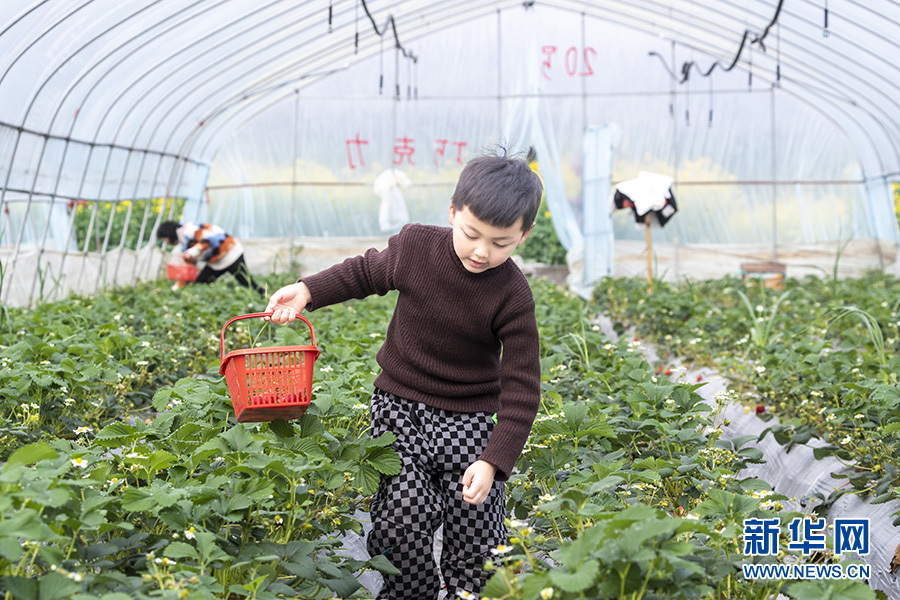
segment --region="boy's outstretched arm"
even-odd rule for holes
[[[486,500],[494,482],[494,478],[497,468],[488,461],[478,460],[468,467],[464,473],[462,481],[463,487],[463,500],[474,505],[480,505]]]
[[[299,282],[282,287],[274,293],[273,293],[266,308],[265,312],[272,312],[271,321],[281,324],[293,322],[298,314],[304,310],[311,300],[311,295],[309,290],[305,283]]]

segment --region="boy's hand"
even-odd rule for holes
[[[294,321],[297,315],[308,305],[311,300],[311,296],[308,288],[305,283],[301,282],[282,287],[273,294],[264,312],[273,312],[272,316],[266,319],[280,324],[289,323]]]
[[[490,463],[482,460],[478,460],[467,468],[462,479],[463,489],[463,500],[474,505],[480,505],[485,501],[492,487],[496,471],[496,467]]]

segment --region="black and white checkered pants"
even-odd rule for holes
[[[490,575],[483,570],[484,560],[490,556],[490,550],[506,542],[504,484],[496,480],[486,501],[480,505],[470,505],[462,499],[462,479],[464,472],[482,454],[495,423],[490,413],[461,413],[439,409],[401,398],[376,388],[372,401],[372,436],[376,437],[388,431],[398,436],[393,446],[402,459],[402,470],[397,476],[383,477],[371,504],[372,529],[367,538],[367,545],[370,555],[384,554],[401,573],[395,576],[385,576],[379,599],[437,599],[440,591],[440,577],[433,553],[435,532],[440,525],[444,526],[440,568],[449,598],[456,598],[462,590],[478,595]]]

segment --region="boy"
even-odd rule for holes
[[[298,312],[398,289],[396,308],[377,358],[382,370],[376,379],[372,403],[372,437],[391,431],[398,437],[393,446],[402,459],[402,471],[394,477],[383,477],[371,503],[372,529],[366,541],[371,556],[383,553],[402,573],[386,577],[379,598],[438,598],[440,582],[432,551],[435,530],[444,524],[441,569],[449,598],[480,592],[489,577],[482,566],[491,551],[506,540],[503,482],[508,478],[527,439],[539,405],[540,387],[539,341],[532,292],[523,274],[509,257],[530,234],[543,192],[540,180],[523,159],[484,155],[470,161],[461,173],[448,213],[451,228],[412,224],[402,228],[383,251],[372,250],[280,289],[273,294],[266,310],[277,323],[292,322]]]
[[[245,261],[242,246],[238,240],[216,225],[206,223],[196,224],[189,222],[165,221],[157,228],[157,239],[163,239],[172,246],[181,245],[183,261],[193,264],[199,261],[205,261],[207,265],[198,273],[196,283],[210,283],[216,280],[225,272],[232,273],[240,285],[251,288],[264,297],[265,291],[253,281]]]

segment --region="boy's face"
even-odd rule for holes
[[[521,217],[513,226],[501,228],[487,224],[473,215],[466,206],[457,211],[451,203],[449,210],[449,221],[453,230],[453,243],[456,254],[466,269],[473,273],[480,273],[500,265],[510,257],[517,246],[524,242],[530,232],[533,225],[523,232],[521,225]]]

